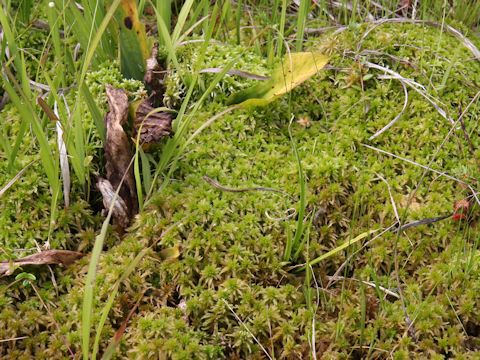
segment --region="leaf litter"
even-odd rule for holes
[[[70,265],[77,260],[83,257],[85,255],[79,252],[66,250],[46,250],[35,254],[18,259],[10,261],[4,261],[0,263],[0,276],[6,276],[10,275],[19,267],[27,265],[45,265],[56,264],[66,266]]]
[[[133,170],[131,166],[132,154],[130,147],[129,139],[122,126],[127,122],[129,105],[126,92],[122,89],[116,89],[110,85],[106,85],[106,92],[110,110],[105,117],[106,135],[106,139],[104,147],[106,163],[105,162],[106,179],[99,178],[97,182],[97,186],[102,193],[104,206],[107,210],[113,203],[113,215],[114,223],[123,228],[127,227],[133,216],[137,214],[138,210],[138,206],[136,188]],[[115,200],[115,192],[118,188],[118,195]]]

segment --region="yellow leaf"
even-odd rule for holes
[[[314,75],[326,65],[329,59],[326,55],[314,52],[300,52],[286,55],[279,66],[273,72],[271,77],[268,81],[260,83],[248,89],[243,90],[231,96],[228,101],[228,105],[236,104],[240,104],[245,107],[252,106],[263,106],[271,102],[294,88],[310,78]]]
[[[159,254],[163,261],[172,261],[176,259],[180,256],[180,247],[181,246],[177,245],[170,248],[168,248],[161,250]]]
[[[149,55],[148,42],[144,26],[139,19],[136,0],[123,0],[117,10],[116,16],[119,27],[120,62],[122,74],[127,78],[131,78],[139,80],[143,80],[145,69],[147,59]]]

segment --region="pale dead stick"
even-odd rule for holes
[[[13,177],[4,187],[0,189],[0,198],[5,194],[7,190],[15,184],[15,183],[35,161],[33,161],[28,164]]]
[[[290,197],[290,195],[284,191],[272,188],[259,186],[243,188],[232,188],[221,185],[220,183],[213,179],[205,175],[204,174],[203,178],[206,182],[213,186],[213,187],[222,191],[239,193],[240,192],[261,191],[265,191],[279,193],[283,195],[286,195]]]
[[[422,168],[426,170],[430,171],[446,178],[457,182],[468,187],[474,197],[480,206],[480,199],[478,198],[476,193],[472,186],[469,184],[444,172],[439,171],[425,165],[420,164],[414,161],[409,159],[378,148],[365,144],[360,144],[363,146],[370,149],[375,151],[381,153],[397,158],[406,162]]]
[[[247,326],[239,317],[235,312],[231,306],[224,300],[226,299],[222,299],[222,300],[232,313],[237,320],[246,330],[252,337],[255,341],[258,344],[269,360],[273,360],[272,358],[264,347],[250,330]]]
[[[22,337],[17,337],[6,339],[2,339],[1,338],[0,343],[12,341],[20,340],[28,338],[28,336],[20,336]]]
[[[407,107],[408,103],[408,91],[406,86],[404,82],[400,81],[401,84],[404,90],[405,98],[404,104],[402,109],[401,112],[396,115],[394,119],[381,129],[379,130],[373,135],[368,140],[372,140],[387,130],[397,122],[401,117],[405,111]]]

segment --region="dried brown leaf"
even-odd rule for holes
[[[107,114],[105,118],[106,131],[105,152],[106,163],[105,167],[106,171],[106,177],[111,186],[115,191],[120,186],[119,196],[125,204],[128,217],[129,220],[138,212],[138,208],[136,188],[133,170],[131,166],[132,153],[130,147],[129,140],[122,126],[127,121],[128,113],[128,99],[125,91],[121,89],[116,89],[107,84],[106,92],[110,110]]]
[[[146,70],[144,78],[144,82],[147,87],[155,98],[160,98],[164,91],[163,82],[165,73],[161,70],[163,70],[158,61],[158,43],[155,43],[152,49],[150,58],[147,59],[146,64]]]
[[[370,320],[375,320],[377,316],[377,314],[379,310],[379,305],[380,303],[376,296],[368,295],[366,297],[366,311],[367,319]]]
[[[56,116],[54,112],[42,97],[38,96],[37,99],[37,103],[47,115],[50,120],[54,121],[54,122],[59,120],[57,116]]]
[[[147,148],[161,140],[162,138],[170,136],[172,132],[172,124],[173,116],[170,112],[162,111],[156,112],[148,99],[141,102],[138,106],[135,112],[135,118],[134,125],[136,134],[140,130],[140,142],[143,148]]]
[[[400,0],[399,3],[399,7],[402,9],[407,9],[411,7],[412,5],[412,1],[410,0]]]
[[[11,261],[4,261],[0,263],[0,276],[7,276],[12,274],[16,268],[27,265],[36,265],[59,264],[64,266],[68,266],[85,255],[79,252],[64,250],[47,250],[19,259]]]
[[[112,215],[114,222],[122,228],[126,228],[128,225],[130,220],[127,207],[125,203],[121,197],[117,196],[114,203],[113,203],[115,196],[115,191],[109,181],[100,177],[96,185],[100,191],[102,195],[104,208],[107,212],[113,204]]]

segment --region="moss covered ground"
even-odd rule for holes
[[[383,231],[396,222],[396,211],[405,223],[452,213],[455,201],[472,196],[465,182],[476,189],[479,172],[478,104],[468,105],[478,92],[480,81],[480,64],[457,38],[431,27],[408,24],[384,24],[373,29],[360,43],[369,25],[353,26],[312,41],[308,47],[331,55],[330,67],[276,102],[264,108],[237,110],[220,118],[198,136],[182,156],[170,182],[160,190],[121,240],[112,234],[101,258],[97,280],[95,324],[99,322],[102,305],[127,266],[142,249],[149,249],[133,273],[122,283],[101,337],[101,353],[137,303],[115,356],[119,358],[202,359],[301,359],[313,357],[312,348],[321,359],[384,358],[476,359],[480,351],[480,258],[476,207],[471,210],[468,221],[445,220],[396,232]],[[0,344],[0,357],[26,359],[80,358],[80,325],[84,280],[89,260],[88,256],[67,268],[27,268],[37,279],[27,284],[9,278],[0,279],[0,339],[22,338]],[[50,203],[46,181],[36,162],[0,202],[0,240],[5,246],[2,259],[25,253],[48,236]],[[54,249],[90,249],[100,220],[84,201],[77,200],[71,209],[63,211],[52,235]],[[289,125],[301,159],[307,187],[307,213],[311,215],[309,243],[294,265],[283,259],[288,234],[295,231],[296,219],[286,217],[287,210],[298,207],[300,186],[297,164],[289,132]],[[201,68],[220,67],[239,55],[238,69],[264,75],[270,72],[265,61],[244,48],[224,44],[211,47]],[[420,93],[408,87],[408,106],[393,127],[371,141],[370,137],[402,112],[405,94],[399,80],[382,78],[383,72],[366,67],[365,61],[381,65],[423,85],[433,101],[455,120],[468,107],[462,123],[450,124]],[[254,82],[227,76],[216,88],[192,123],[192,131],[225,108],[227,95]],[[315,258],[358,235],[377,228],[379,232],[312,266],[314,276],[306,281],[306,272],[291,267]],[[183,97],[182,73],[170,82],[166,97],[173,105]],[[270,187],[286,194],[264,191],[229,192],[211,185],[203,176],[217,180],[224,188]],[[178,57],[188,73],[196,47],[188,44]],[[179,249],[180,257],[164,260],[165,249]],[[24,165],[35,159],[34,149],[21,160]],[[199,89],[209,82],[213,75],[204,74]],[[403,157],[437,171],[430,171],[399,158]],[[15,120],[14,110],[1,112]],[[368,148],[364,144],[386,151],[394,156]],[[9,180],[3,168],[1,184]]]

